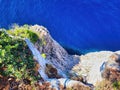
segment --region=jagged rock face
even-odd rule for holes
[[[102,72],[104,68],[104,64],[113,53],[114,52],[106,51],[103,51],[99,52],[95,52],[89,53],[85,55],[81,55],[80,57],[80,61],[79,64],[77,64],[72,68],[71,72],[74,72],[77,76],[82,77],[83,77],[83,81],[86,82],[90,83],[95,85],[96,83],[102,80],[101,72]]]
[[[31,26],[31,29],[38,32],[38,34],[40,38],[35,44],[35,46],[41,53],[45,53],[46,55],[46,59],[50,61],[52,64],[53,65],[58,68],[64,71],[67,70],[71,69],[73,65],[76,65],[74,64],[78,63],[78,59],[73,56],[69,55],[68,54],[65,50],[65,49],[60,46],[50,35],[47,29],[42,26],[34,25],[35,26]],[[41,43],[42,41],[42,45]]]
[[[108,60],[105,66],[105,69],[102,74],[104,78],[105,78],[111,81],[120,81],[120,54],[116,53],[115,53],[111,55]]]
[[[35,25],[36,26],[31,26],[31,29],[37,32],[38,32],[39,37],[40,39],[35,43],[35,47],[37,48],[36,52],[38,52],[39,49],[39,52],[44,53],[47,55],[46,60],[47,60],[46,62],[44,58],[43,60],[47,63],[46,64],[45,68],[40,68],[42,69],[46,69],[44,70],[43,70],[48,77],[48,79],[46,80],[48,83],[49,78],[60,78],[62,77],[65,79],[50,79],[53,81],[51,82],[50,80],[50,86],[52,87],[48,87],[49,89],[50,90],[65,90],[63,89],[68,90],[70,89],[75,90],[90,90],[90,87],[86,85],[79,81],[74,80],[66,79],[65,78],[63,75],[61,76],[59,69],[62,71],[61,73],[68,71],[79,61],[78,56],[72,56],[67,53],[57,42],[53,39],[52,38],[46,28],[45,28],[41,26]],[[39,53],[36,53],[38,57],[39,57]],[[34,52],[36,50],[30,49]],[[41,63],[38,64],[42,64],[42,62],[40,59]],[[42,45],[41,43],[42,41]],[[56,88],[53,88],[54,87]]]

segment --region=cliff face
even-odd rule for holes
[[[14,29],[8,31],[0,32],[0,44],[2,44],[2,52],[0,52],[0,56],[5,56],[2,58],[0,57],[0,60],[4,60],[6,54],[6,56],[7,58],[11,58],[11,59],[6,65],[8,66],[0,67],[4,72],[4,68],[8,69],[8,71],[10,67],[10,70],[6,77],[2,73],[2,76],[0,76],[0,81],[3,81],[4,83],[5,84],[0,83],[0,89],[4,89],[8,88],[13,89],[13,88],[18,89],[23,88],[38,88],[43,89],[43,87],[45,87],[44,90],[54,90],[52,89],[59,90],[75,88],[79,89],[80,86],[81,88],[81,90],[88,90],[91,88],[81,82],[75,80],[71,80],[69,76],[69,71],[75,64],[79,62],[78,56],[73,56],[69,55],[54,39],[53,40],[49,33],[45,28],[41,26],[36,25],[34,26],[25,26],[21,27],[17,26],[13,28]],[[24,43],[28,50],[26,51],[25,47],[20,47],[23,43],[17,41],[21,40]],[[16,72],[14,74],[14,70],[12,70],[16,67],[18,67]],[[8,54],[8,56],[6,52],[5,55],[4,54],[5,50],[9,52]],[[14,66],[14,61],[16,61],[16,66]],[[14,82],[15,86],[11,86]],[[10,56],[16,57],[17,58],[13,58]],[[25,67],[21,67],[22,64]],[[3,37],[4,33],[6,35]],[[6,44],[8,42],[11,44]],[[5,44],[7,45],[5,47],[4,44]],[[6,62],[8,59],[5,59]],[[14,44],[13,42],[15,42],[15,46]],[[11,60],[13,61],[11,64]],[[34,80],[30,79],[33,78]],[[41,84],[37,83],[40,82]],[[24,73],[21,72],[25,71],[24,72]],[[31,55],[28,54],[30,53]],[[14,49],[15,47],[15,51]],[[10,62],[10,66],[9,64]],[[26,71],[26,75],[25,73]],[[12,74],[12,78],[11,76]]]
[[[40,38],[35,44],[35,46],[40,52],[45,54],[46,56],[46,60],[50,61],[52,65],[53,65],[57,68],[62,70],[63,71],[70,70],[73,66],[79,62],[79,58],[76,57],[78,56],[73,56],[68,54],[65,49],[58,44],[50,35],[50,34],[46,28],[42,26],[34,25],[35,26],[31,26],[31,29],[34,31],[38,32],[38,34]],[[40,43],[43,42],[43,44]]]
[[[46,54],[46,58],[54,67],[63,71],[64,72],[68,71],[69,77],[72,79],[84,82],[85,83],[89,83],[95,85],[99,82],[107,78],[102,74],[106,74],[109,75],[106,70],[107,67],[108,69],[108,64],[110,61],[111,56],[116,53],[120,54],[117,52],[106,51],[96,52],[92,52],[85,55],[77,56],[72,56],[67,53],[64,48],[61,47],[50,35],[46,28],[45,28],[41,26],[36,25],[31,27],[32,30],[39,32],[39,35],[42,37],[35,43],[35,47],[41,52]],[[113,78],[117,78],[114,76],[117,75],[119,76],[118,70],[120,69],[120,65],[119,62],[116,61],[117,65],[118,66],[114,67],[116,70],[115,72],[111,74],[112,77],[113,75]],[[112,67],[113,69],[113,64],[116,62],[112,62],[111,61],[112,65],[110,69],[110,71]],[[40,45],[41,40],[42,42],[43,40],[44,44]],[[117,55],[116,57],[118,57]]]
[[[36,25],[32,26],[28,26],[20,27],[13,28],[13,30],[7,31],[0,31],[0,64],[0,81],[5,81],[5,84],[0,83],[0,89],[5,87],[10,88],[10,86],[13,82],[17,83],[16,86],[17,88],[25,86],[29,84],[30,88],[34,88],[31,86],[31,82],[35,84],[36,86],[35,81],[40,82],[38,83],[37,84],[38,88],[46,90],[54,90],[52,89],[59,90],[67,90],[71,89],[76,90],[87,90],[94,89],[93,85],[96,86],[96,84],[104,79],[106,79],[111,82],[111,83],[120,81],[120,51],[114,52],[109,51],[93,52],[83,55],[79,56],[75,55],[69,55],[64,48],[57,43],[50,35],[50,34],[46,28],[42,26]],[[11,83],[10,84],[9,86],[9,79]],[[2,71],[8,71],[4,73]],[[4,74],[8,74],[5,77]],[[30,79],[32,78],[36,79],[34,80]]]
[[[120,79],[120,55],[119,51],[117,52],[105,51],[101,51],[99,52],[92,52],[85,55],[81,55],[80,57],[80,61],[79,64],[75,65],[72,69],[71,71],[75,73],[79,76],[85,77],[84,78],[86,82],[87,82],[95,85],[100,82],[104,80],[105,79],[111,82],[119,81]]]

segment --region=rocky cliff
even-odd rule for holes
[[[46,60],[50,61],[55,67],[61,69],[63,71],[70,70],[73,66],[79,62],[79,58],[77,56],[73,55],[69,55],[63,47],[52,38],[50,34],[46,28],[42,26],[35,25],[30,27],[33,31],[39,32],[38,33],[40,38],[39,39],[35,44],[35,46],[40,52],[45,54],[46,56]],[[43,42],[43,44],[40,43]]]
[[[69,55],[65,49],[52,38],[49,32],[45,27],[37,25],[31,26],[26,25],[21,27],[17,26],[8,31],[2,30],[0,32],[0,71],[0,89],[4,89],[6,90],[13,89],[13,90],[22,88],[23,89],[32,90],[33,88],[43,90],[71,90],[69,89],[76,90],[92,90],[97,88],[99,82],[106,80],[110,82],[111,87],[106,89],[101,89],[101,87],[97,90],[109,90],[107,89],[113,90],[113,85],[119,90],[120,72],[120,53],[119,51],[115,52],[107,51],[93,52],[83,55],[79,56],[75,55]],[[102,87],[104,86],[105,88],[108,86],[104,85]]]

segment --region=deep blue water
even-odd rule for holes
[[[26,24],[34,25],[35,24],[43,25],[43,26],[47,27],[54,39],[58,41],[61,44],[66,47],[75,48],[81,50],[110,50],[114,51],[120,49],[120,0],[0,0],[0,27],[4,27],[5,28],[9,27],[12,23],[17,23],[21,25]]]

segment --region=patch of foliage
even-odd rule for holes
[[[34,44],[39,38],[36,32],[35,32],[31,30],[30,29],[28,25],[24,25],[24,26],[19,27],[21,26],[14,26],[14,28],[7,31],[10,35],[23,38],[29,38]]]
[[[107,80],[102,80],[102,81],[97,83],[96,85],[96,89],[94,90],[120,90],[120,82],[119,81],[111,82]]]
[[[34,61],[33,56],[31,52],[26,44],[24,40],[15,38],[12,38],[7,35],[5,31],[1,30],[0,33],[0,75],[6,77],[11,77],[9,76],[15,77],[18,81],[21,80],[19,81],[26,79],[30,80],[31,82],[32,83],[33,83],[38,80],[39,80],[40,77],[37,70],[36,71],[35,67],[37,63]],[[25,35],[28,35],[30,38],[35,37],[37,38],[37,36],[33,33],[28,30],[25,31],[25,34],[24,33],[23,28],[20,28],[17,30],[13,33],[12,32],[12,31],[10,32],[15,35],[15,36],[22,33],[21,37]],[[34,41],[37,39],[31,39]]]
[[[113,83],[114,90],[120,90],[120,81],[117,81]]]
[[[47,54],[43,53],[40,55],[45,59],[46,59],[46,55]]]

